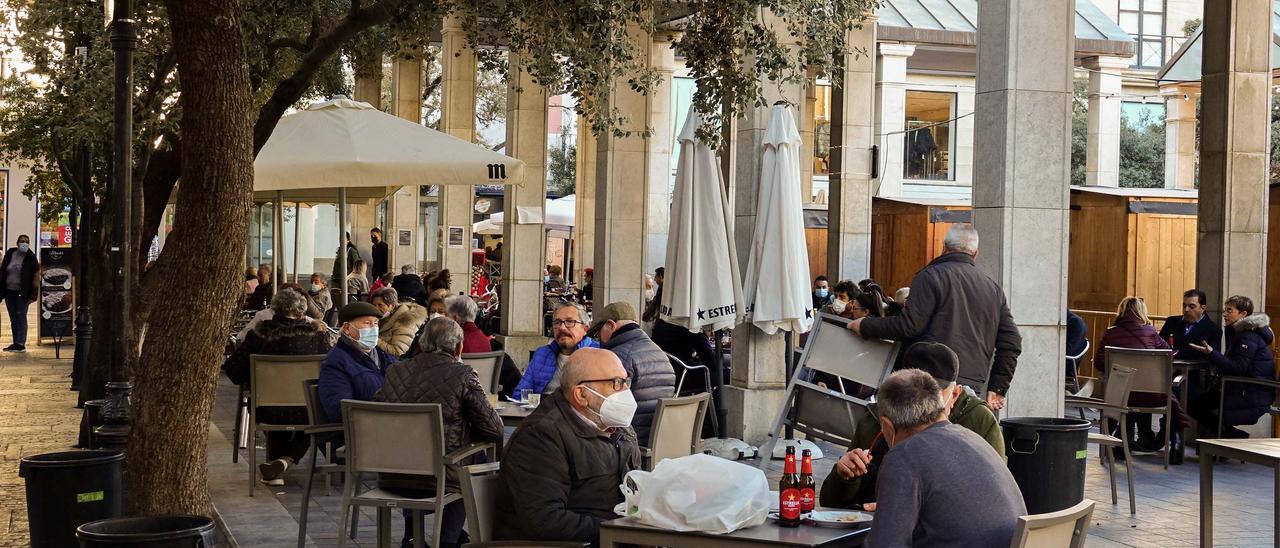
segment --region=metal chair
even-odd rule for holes
[[[1117,498],[1113,447],[1121,447],[1124,454],[1131,514],[1136,514],[1136,506],[1132,462],[1129,446],[1128,430],[1125,426],[1128,412],[1127,402],[1135,369],[1116,365],[1109,368],[1103,401],[1091,398],[1067,397],[1063,405],[1070,407],[1097,409],[1100,413],[1099,433],[1089,432],[1088,437],[1089,443],[1098,443],[1103,461],[1107,464],[1111,488],[1113,506],[1118,503]],[[1119,438],[1108,434],[1117,425],[1121,434]]]
[[[858,421],[867,411],[867,402],[811,383],[797,380],[793,382],[792,388],[783,404],[784,413],[779,426],[788,426],[813,438],[819,438],[843,447],[851,447]],[[778,436],[771,436],[759,452],[762,463],[767,463],[778,441]]]
[[[497,495],[497,491],[500,487],[498,475],[500,468],[499,462],[462,466],[459,477],[467,518],[466,522],[470,539],[476,543],[485,543],[493,540],[493,528],[492,515]]]
[[[246,439],[247,430],[244,428],[248,418],[248,412],[249,402],[246,387],[241,385],[238,389],[236,413],[234,425],[234,432],[233,443],[235,444],[232,454],[232,463],[238,463],[240,450],[246,448]]]
[[[464,548],[586,548],[590,546],[590,543],[547,541],[499,541],[495,542],[468,543],[463,545]]]
[[[683,385],[688,374],[696,370],[701,369],[704,377],[704,386],[708,392],[711,388],[710,371],[706,365],[702,364],[690,366],[672,354],[666,353],[668,359],[674,369],[679,372],[679,378],[676,387],[675,394],[678,396],[682,394]]]
[[[327,423],[318,393],[318,379],[304,380],[304,391],[307,402],[308,426],[304,431],[310,435],[310,451],[311,458],[308,468],[299,524],[298,547],[303,548],[305,544],[308,515],[314,477],[316,472],[324,474],[326,496],[330,493],[330,476],[334,473],[342,473],[343,465],[334,461],[335,452],[330,443],[326,441],[324,455],[329,462],[323,465],[317,464],[320,453],[319,434],[342,432],[344,427],[339,423]]]
[[[501,367],[505,354],[502,350],[493,352],[463,354],[461,358],[462,362],[472,367],[477,373],[488,394],[497,394],[501,391],[500,381]]]
[[[661,460],[680,457],[698,453],[701,443],[702,426],[709,406],[710,394],[705,392],[694,396],[665,398],[659,399],[646,448],[641,446],[642,457],[645,461],[645,469],[650,470]]]
[[[256,442],[259,433],[275,431],[301,432],[308,426],[304,424],[268,424],[259,422],[257,416],[259,407],[293,407],[306,408],[307,402],[302,381],[318,378],[323,354],[315,355],[283,356],[254,354],[250,356],[249,439],[248,447],[249,463],[250,496],[254,496],[256,486],[257,460]]]
[[[1088,354],[1091,349],[1091,342],[1086,338],[1085,341],[1086,345],[1082,351],[1074,355],[1067,355],[1066,359],[1070,366],[1071,371],[1067,379],[1067,387],[1071,395],[1079,394],[1081,387],[1079,381],[1079,364],[1083,357]]]
[[[359,519],[350,513],[354,507],[368,506],[377,508],[379,517],[379,539],[389,539],[390,510],[394,508],[410,509],[416,548],[423,547],[423,511],[431,511],[437,516],[442,515],[445,505],[462,499],[462,494],[445,492],[445,466],[458,466],[467,458],[493,447],[490,443],[475,443],[446,454],[442,413],[440,404],[414,404],[367,402],[344,399],[341,403],[346,444],[346,469],[339,531],[347,532],[349,519]],[[389,473],[437,478],[435,495],[430,497],[407,497],[377,487],[360,492],[362,475],[369,473]],[[441,519],[434,519],[431,539],[439,539],[441,534]],[[348,537],[341,535],[338,542],[338,548],[343,548]]]
[[[1136,370],[1130,381],[1130,392],[1145,392],[1161,394],[1165,397],[1163,406],[1147,407],[1129,407],[1129,413],[1151,413],[1160,414],[1167,418],[1171,416],[1173,398],[1172,349],[1133,349],[1113,347],[1106,347],[1106,366],[1110,368],[1116,366],[1130,367]],[[1169,418],[1166,422],[1167,427],[1163,429],[1164,443],[1163,455],[1164,459],[1164,469],[1168,468],[1170,452],[1170,437],[1173,421]]]
[[[1009,548],[1023,548],[1027,547],[1044,548],[1084,548],[1095,502],[1088,498],[1073,507],[1055,512],[1019,517]]]
[[[1219,383],[1219,398],[1217,432],[1218,437],[1221,438],[1223,430],[1223,415],[1222,411],[1225,401],[1225,387],[1228,382],[1242,384],[1249,384],[1269,387],[1280,392],[1280,381],[1272,379],[1238,376],[1222,376]],[[1274,399],[1273,404],[1268,410],[1268,414],[1274,417],[1280,416],[1280,410],[1274,404]]]

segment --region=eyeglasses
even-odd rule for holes
[[[580,325],[586,325],[585,323],[577,320],[552,320],[552,327],[563,327],[572,328],[576,327]]]
[[[587,380],[579,381],[579,385],[587,383],[602,382],[611,382],[614,390],[619,391],[629,388],[632,379],[625,377],[615,377],[613,378]]]

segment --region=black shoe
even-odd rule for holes
[[[1181,432],[1175,431],[1170,433],[1170,444],[1168,461],[1170,465],[1180,465],[1184,463],[1185,449]]]
[[[15,351],[18,347],[18,345],[16,344],[12,344],[2,349],[5,352],[11,352]]]
[[[1131,443],[1130,448],[1132,452],[1157,452],[1164,449],[1163,436],[1157,436],[1153,433],[1149,437],[1141,434]]]
[[[10,352],[20,353],[24,353],[26,352],[25,345],[13,345],[16,347]]]
[[[1124,451],[1122,447],[1112,447],[1112,451],[1113,457],[1115,461],[1125,461],[1126,459]]]

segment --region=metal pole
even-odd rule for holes
[[[724,371],[723,360],[723,350],[720,331],[716,329],[713,333],[714,341],[714,367],[712,383],[713,404],[715,408],[716,428],[717,437],[721,439],[727,438],[727,413],[723,401],[723,375]]]
[[[340,276],[336,283],[340,284],[341,290],[341,300],[339,308],[346,305],[349,301],[347,278],[349,273],[346,260],[347,254],[347,242],[346,238],[347,220],[347,191],[345,187],[339,187],[338,192],[339,234],[339,248],[337,260],[340,263],[338,269]]]
[[[114,216],[111,256],[114,280],[115,309],[111,315],[119,320],[114,330],[111,357],[111,380],[106,384],[107,402],[103,410],[104,424],[96,430],[96,437],[105,449],[125,449],[130,429],[129,414],[131,384],[128,379],[126,369],[132,351],[128,336],[131,321],[132,241],[132,128],[133,110],[132,106],[133,86],[132,71],[137,35],[132,16],[133,0],[114,0],[111,42],[115,57],[114,127],[113,146],[114,175],[112,183]]]
[[[794,351],[793,332],[788,330],[784,335],[786,380],[789,384],[794,374]],[[794,428],[789,425],[784,428],[785,434],[785,439],[790,440],[794,439]]]
[[[78,170],[81,183],[84,190],[79,208],[78,230],[73,235],[73,244],[79,257],[75,283],[77,308],[75,319],[75,345],[73,357],[72,390],[79,390],[88,361],[93,331],[88,279],[89,263],[92,259],[88,253],[92,237],[88,222],[93,216],[94,205],[91,178],[91,164],[92,152],[91,147],[86,140],[80,144]]]
[[[273,228],[272,233],[273,239],[272,246],[273,254],[272,258],[273,270],[273,295],[278,292],[280,287],[285,281],[285,276],[283,270],[284,263],[282,252],[284,248],[283,241],[284,230],[283,225],[283,191],[277,191],[273,207]]]
[[[300,219],[301,221],[300,210],[301,206],[299,202],[294,202],[295,216],[294,250],[292,270],[296,279],[299,274],[299,247]],[[300,283],[300,280],[295,280]]]

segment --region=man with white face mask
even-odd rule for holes
[[[582,348],[572,354],[564,367],[559,390],[547,397],[513,434],[503,458],[494,520],[496,539],[598,542],[600,522],[615,518],[613,508],[624,499],[618,488],[627,472],[639,467],[640,456],[634,431],[629,425],[637,407],[626,371],[618,358],[607,350]]]
[[[383,312],[368,302],[355,302],[342,307],[339,312],[341,327],[338,342],[322,361],[318,382],[318,392],[327,419],[331,422],[341,422],[341,400],[346,399],[370,401],[383,384],[386,370],[398,358],[378,348],[379,322]]]

